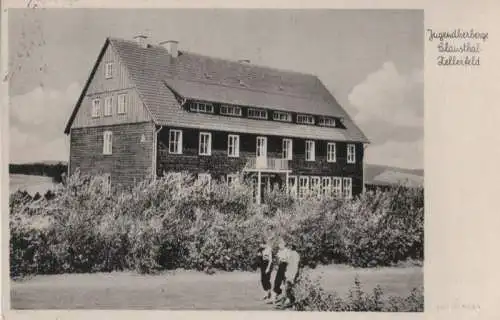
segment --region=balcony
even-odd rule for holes
[[[244,171],[255,172],[259,171],[264,172],[286,172],[290,171],[289,166],[289,160],[278,158],[257,157],[253,157],[248,159],[248,161],[245,166]]]

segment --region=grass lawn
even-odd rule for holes
[[[260,287],[258,272],[221,272],[214,275],[209,275],[194,271],[169,271],[161,275],[140,275],[126,272],[87,274],[72,274],[48,276],[36,276],[27,280],[11,282],[11,308],[16,309],[153,309],[244,310],[271,310],[272,306],[267,305],[260,300],[263,294]],[[423,268],[414,266],[394,268],[358,269],[342,266],[321,266],[313,270],[313,277],[320,276],[324,289],[335,291],[345,297],[353,283],[354,277],[358,274],[365,290],[370,291],[379,284],[387,295],[407,296],[413,288],[423,285]]]

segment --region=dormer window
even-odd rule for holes
[[[209,103],[194,102],[190,104],[190,111],[196,112],[207,113],[213,113],[213,105]]]
[[[291,122],[291,114],[287,112],[274,111],[273,114],[273,120],[279,121],[290,122]]]
[[[248,116],[249,118],[262,119],[267,119],[267,111],[258,109],[257,109],[252,108],[248,109]]]
[[[225,115],[236,116],[240,116],[242,115],[242,111],[240,107],[236,106],[226,105],[221,105],[220,110],[220,114]]]
[[[336,122],[334,118],[327,117],[323,117],[319,119],[319,125],[324,126],[334,127],[336,126]]]
[[[297,118],[297,123],[302,124],[314,124],[314,117],[310,115],[298,115]]]

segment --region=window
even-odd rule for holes
[[[298,115],[297,118],[297,123],[306,124],[314,124],[314,117],[310,115]]]
[[[266,158],[267,156],[267,139],[266,137],[262,137],[258,136],[256,140],[257,141],[256,150],[256,155],[259,159],[259,157]]]
[[[248,117],[250,118],[263,119],[267,119],[267,111],[263,110],[256,109],[252,108],[248,109]]]
[[[341,195],[342,188],[341,190],[342,181],[340,177],[334,177],[332,178],[333,190],[333,196],[337,198],[339,198]]]
[[[343,178],[342,195],[344,198],[348,199],[352,198],[352,178]]]
[[[210,188],[211,182],[211,175],[207,173],[199,173],[198,176],[198,183],[205,184],[207,184],[208,188]]]
[[[105,78],[108,79],[112,78],[113,76],[113,63],[111,62],[105,64]]]
[[[324,117],[323,117],[319,119],[319,125],[324,126],[335,127],[336,123],[334,118]]]
[[[311,140],[306,140],[306,153],[305,155],[306,161],[315,161],[315,142]]]
[[[120,94],[118,97],[118,108],[117,113],[120,114],[124,114],[126,113],[127,101],[127,95],[125,94]]]
[[[178,130],[173,130],[173,129],[169,131],[169,153],[174,154],[182,154],[182,131]]]
[[[311,190],[314,195],[319,195],[320,193],[321,182],[321,178],[317,176],[313,176],[315,177],[311,177]]]
[[[240,116],[242,115],[242,111],[240,107],[236,106],[225,105],[221,105],[220,110],[220,114],[225,115],[236,116]]]
[[[105,131],[103,135],[103,154],[108,155],[112,154],[112,132],[110,131]]]
[[[309,185],[309,177],[307,176],[300,176],[299,179],[298,194],[299,198],[304,198],[304,196],[308,193]]]
[[[111,191],[111,177],[109,173],[108,174],[104,174],[104,178],[102,182],[102,190],[105,195],[110,195]]]
[[[355,145],[353,144],[348,144],[347,147],[347,163],[355,163]]]
[[[112,97],[106,97],[104,101],[104,116],[111,116],[112,114]]]
[[[239,135],[228,135],[228,156],[231,157],[239,157]]]
[[[331,178],[329,177],[322,177],[322,179],[321,192],[323,196],[331,195]]]
[[[336,144],[332,142],[331,142],[327,144],[327,162],[336,162]]]
[[[291,122],[291,114],[286,112],[273,111],[273,119],[279,121]]]
[[[228,186],[232,186],[233,185],[237,182],[238,178],[238,175],[236,174],[228,174],[227,177],[227,182]]]
[[[211,133],[201,132],[200,131],[199,138],[199,155],[211,155]]]
[[[205,113],[213,113],[213,105],[209,103],[194,102],[190,104],[190,111]]]
[[[293,151],[292,144],[292,139],[283,139],[282,146],[282,155],[283,159],[290,160],[292,160],[292,149]]]
[[[288,188],[289,194],[295,197],[297,196],[297,177],[295,176],[289,176],[288,179]]]
[[[92,102],[92,117],[99,117],[100,115],[100,99],[94,99]]]

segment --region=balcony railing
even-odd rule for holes
[[[289,167],[289,160],[278,158],[257,157],[249,158],[244,170],[247,171],[271,171],[275,172],[282,171],[286,171],[290,170]]]

